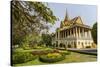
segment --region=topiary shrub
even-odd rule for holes
[[[48,53],[47,55],[43,55],[39,57],[39,60],[43,62],[50,63],[52,63],[60,61],[65,59],[65,55],[63,55],[59,53]]]
[[[22,63],[36,59],[37,56],[30,54],[32,53],[24,52],[15,52],[17,53],[13,53],[12,58],[12,64],[17,64]]]
[[[59,53],[63,54],[64,55],[68,55],[72,53],[69,51],[61,51]]]

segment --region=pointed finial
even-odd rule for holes
[[[69,19],[67,9],[66,7],[66,12],[64,21],[67,21]]]

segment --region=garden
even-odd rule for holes
[[[79,53],[72,52],[65,50],[61,50],[49,48],[42,48],[44,49],[41,48],[40,50],[36,49],[26,50],[19,48],[17,49],[13,52],[12,59],[13,66],[18,66],[31,65],[50,64],[65,63],[77,62],[81,62],[88,61],[86,62],[91,61],[96,61],[96,56],[92,55],[81,54]]]
[[[33,60],[37,59],[41,62],[52,63],[57,62],[63,60],[64,60],[65,56],[66,55],[70,53],[68,52],[62,52],[58,50],[47,48],[49,49],[45,48],[43,51],[43,49],[39,50],[34,49],[32,50],[26,50],[19,48],[14,51],[13,52],[12,58],[12,62],[14,65],[23,63],[31,61],[35,61]],[[20,52],[20,50],[21,50],[21,51]]]

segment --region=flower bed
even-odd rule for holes
[[[59,51],[59,53],[66,55],[68,55],[72,53],[69,51]]]
[[[30,54],[32,53],[26,52],[15,52],[17,53],[13,53],[12,58],[12,64],[17,64],[27,62],[33,60],[37,58],[37,56]]]
[[[65,55],[63,55],[59,53],[48,53],[47,55],[43,55],[39,57],[39,60],[43,62],[50,63],[52,63],[60,61],[65,59]]]

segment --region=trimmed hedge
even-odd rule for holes
[[[50,54],[40,56],[39,59],[40,61],[48,63],[52,63],[60,61],[65,59],[65,55],[63,55],[59,53],[48,53]]]
[[[59,53],[59,50],[39,50],[37,51],[38,50],[32,52],[33,55],[45,55],[49,53]]]
[[[12,64],[17,64],[26,62],[36,59],[38,57],[35,55],[30,54],[32,53],[26,52],[15,52],[17,53],[13,53],[12,58]]]
[[[68,55],[72,53],[69,51],[60,51],[60,53],[64,55]]]

